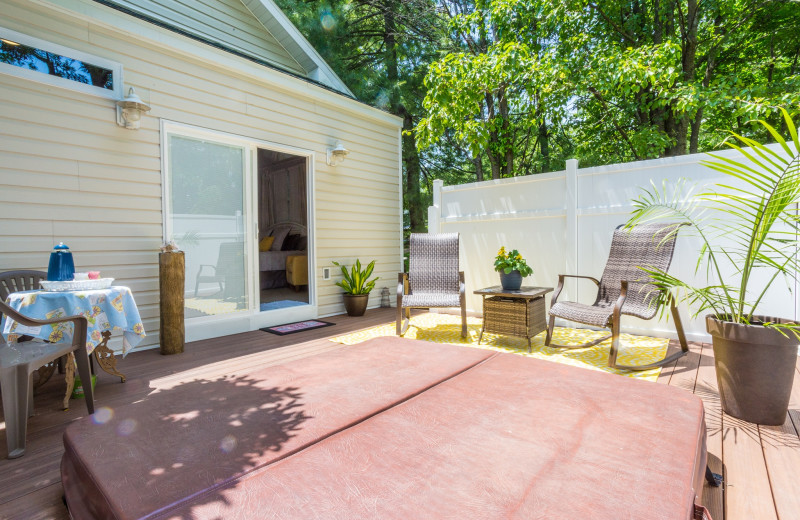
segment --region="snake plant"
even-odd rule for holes
[[[375,262],[374,260],[362,270],[362,263],[357,259],[350,271],[344,266],[334,261],[333,264],[340,268],[343,276],[342,280],[335,284],[340,287],[348,294],[356,295],[367,294],[374,288],[376,282],[379,278],[377,277],[368,281],[368,279],[374,270]]]

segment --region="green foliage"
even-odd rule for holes
[[[522,277],[526,277],[532,274],[533,270],[527,263],[516,249],[509,252],[506,251],[505,247],[501,247],[495,259],[495,271],[502,272],[509,274],[513,271],[519,271]]]
[[[342,280],[335,284],[340,287],[348,294],[357,295],[364,294],[368,294],[374,287],[378,277],[368,281],[374,269],[375,263],[374,259],[364,270],[358,258],[349,272],[345,266],[334,261],[333,264],[340,268],[343,276]]]
[[[627,226],[662,219],[690,224],[703,244],[696,266],[696,272],[704,268],[708,286],[695,287],[660,270],[647,270],[661,288],[676,292],[699,312],[710,311],[723,319],[740,323],[750,323],[769,286],[780,276],[796,279],[799,271],[797,227],[800,221],[794,205],[800,200],[800,142],[795,124],[787,111],[781,110],[789,138],[784,138],[778,130],[765,121],[758,121],[768,134],[781,145],[778,152],[752,139],[730,132],[733,140],[725,141],[726,145],[742,154],[746,160],[735,160],[712,154],[713,161],[704,161],[704,165],[728,176],[732,182],[717,184],[713,190],[694,196],[687,196],[683,185],[670,196],[666,188],[646,190],[634,202],[635,208]],[[768,283],[754,288],[752,282],[757,270],[767,274]],[[723,273],[737,273],[738,277],[723,277]]]

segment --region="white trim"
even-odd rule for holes
[[[300,65],[304,66],[310,78],[315,75],[314,79],[337,89],[352,96],[355,96],[346,85],[331,68],[279,7],[271,0],[244,0],[244,4],[250,11],[280,43],[280,37],[269,22],[274,21],[277,25],[291,40],[295,44],[293,50],[284,46],[287,51]],[[264,20],[256,14],[249,6],[250,2],[257,2],[263,6],[267,13],[271,16],[273,20]],[[317,65],[315,70],[303,65],[294,52],[301,52],[303,57]]]
[[[401,128],[403,123],[402,118],[325,89],[319,86],[213,47],[200,44],[195,40],[138,19],[97,3],[92,0],[30,0],[30,1],[98,26],[122,36],[160,48],[166,48],[179,55],[217,68],[269,86],[281,91],[288,91],[333,108],[359,117],[392,125]]]
[[[244,207],[244,230],[246,254],[246,265],[245,282],[248,293],[249,308],[237,312],[186,319],[186,341],[193,341],[248,331],[289,321],[299,321],[318,317],[316,278],[316,265],[314,192],[314,173],[315,153],[309,150],[183,123],[161,119],[162,173],[162,199],[164,241],[168,240],[172,231],[170,227],[169,184],[167,176],[169,161],[168,135],[177,135],[198,139],[202,139],[225,145],[241,147],[245,152],[244,163],[245,172],[243,201]],[[255,210],[257,206],[257,192],[254,181],[257,177],[257,162],[254,157],[259,148],[300,156],[306,158],[307,199],[309,276],[308,294],[309,298],[308,305],[268,311],[260,311],[258,264],[257,216]]]
[[[113,89],[108,89],[64,78],[6,63],[0,63],[0,73],[6,74],[45,84],[115,100],[122,99],[123,95],[123,68],[120,63],[70,48],[0,26],[0,37],[34,48],[57,54],[61,56],[111,70],[112,74]]]

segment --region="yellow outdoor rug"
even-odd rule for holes
[[[531,339],[532,353],[528,354],[526,338],[485,333],[479,346],[478,341],[482,323],[480,318],[467,317],[469,337],[461,338],[461,317],[456,315],[429,313],[413,317],[404,338],[467,346],[522,355],[594,370],[599,370],[634,378],[656,381],[660,373],[660,368],[643,371],[626,371],[606,367],[610,348],[610,339],[590,348],[576,349],[556,349],[544,346],[545,331]],[[647,364],[665,358],[669,339],[621,334],[618,363],[635,366]],[[392,323],[329,339],[335,342],[351,345],[376,337],[396,335],[396,324]],[[607,332],[555,327],[553,342],[560,344],[580,344],[602,336]]]

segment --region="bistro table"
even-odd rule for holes
[[[86,347],[89,354],[93,353],[100,367],[109,374],[119,377],[125,383],[125,376],[117,370],[114,352],[106,345],[113,331],[123,332],[123,357],[145,337],[144,327],[130,289],[123,286],[113,286],[105,289],[66,291],[49,291],[39,290],[11,293],[5,302],[19,312],[34,319],[49,319],[62,316],[83,315],[88,319],[87,342]],[[29,327],[4,317],[0,330],[10,343],[24,335],[53,342],[72,341],[72,323],[66,323]],[[66,366],[67,390],[63,408],[68,409],[69,399],[73,389],[75,372],[74,355],[70,352]],[[81,382],[85,385],[91,382]]]
[[[540,287],[524,286],[515,291],[504,290],[500,285],[473,291],[483,296],[483,324],[480,334],[478,344],[480,344],[484,332],[517,336],[527,338],[529,352],[531,352],[531,338],[547,328],[544,296],[555,289],[551,287]]]

